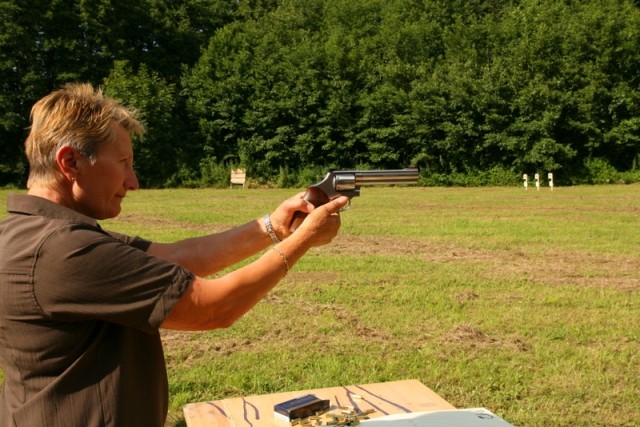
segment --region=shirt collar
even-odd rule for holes
[[[22,194],[10,194],[7,199],[7,209],[9,213],[18,214],[40,216],[52,219],[68,220],[82,222],[100,228],[96,220],[73,210],[65,206],[37,196]]]

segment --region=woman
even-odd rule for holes
[[[273,213],[226,232],[169,243],[158,243],[103,230],[97,221],[118,216],[125,194],[140,187],[133,167],[132,136],[144,133],[134,112],[86,84],[72,84],[54,92],[37,102],[32,109],[30,132],[25,145],[30,167],[27,195],[10,195],[8,202],[9,215],[0,223],[0,358],[6,377],[0,397],[0,426],[164,426],[168,405],[168,386],[159,329],[204,330],[230,326],[264,297],[311,247],[328,244],[340,229],[339,210],[349,202],[344,196],[316,209],[298,195],[283,202]],[[251,264],[215,279],[204,278],[272,246]],[[288,227],[297,210],[309,215],[294,232]]]

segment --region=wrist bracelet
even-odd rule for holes
[[[282,259],[284,263],[285,269],[285,273],[283,277],[285,277],[288,273],[290,268],[289,265],[288,259],[287,257],[282,251],[275,247],[271,247],[272,250],[279,254]]]
[[[275,245],[276,244],[281,242],[281,241],[276,234],[273,228],[272,224],[270,220],[270,214],[268,213],[264,215],[263,220],[265,228],[267,232],[267,233]]]

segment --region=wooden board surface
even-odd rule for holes
[[[189,404],[183,408],[187,427],[288,427],[288,423],[275,418],[273,409],[274,405],[307,394],[313,394],[322,399],[329,399],[332,408],[352,406],[358,411],[375,410],[369,417],[374,418],[391,414],[450,409],[456,408],[416,379],[389,382],[297,391],[233,398]]]

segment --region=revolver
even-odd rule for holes
[[[349,199],[349,205],[342,210],[347,209],[350,205],[352,198],[360,195],[360,187],[368,185],[415,184],[418,183],[419,171],[417,168],[405,168],[407,169],[385,170],[341,170],[329,171],[321,181],[308,187],[303,197],[303,199],[311,203],[316,207],[320,206],[339,196],[347,196]],[[292,230],[298,227],[306,215],[301,212],[296,212],[293,217],[291,228]]]

